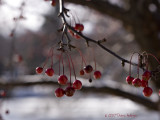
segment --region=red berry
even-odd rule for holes
[[[101,72],[99,71],[95,71],[94,74],[94,78],[96,79],[100,79],[101,77]]]
[[[36,73],[39,74],[43,72],[43,68],[41,67],[37,67],[36,69]]]
[[[160,89],[159,91],[159,97],[160,95]]]
[[[131,85],[132,85],[132,80],[133,82],[134,78],[130,76],[129,76],[126,78],[126,82]]]
[[[57,88],[55,91],[55,96],[58,97],[62,97],[64,94],[65,93],[63,89],[61,88]]]
[[[3,90],[0,91],[0,96],[3,97],[7,96],[6,95],[6,92]]]
[[[141,86],[143,87],[147,87],[148,85],[148,81],[144,80],[141,80]]]
[[[140,87],[141,85],[141,80],[139,78],[135,78],[132,82],[132,86],[133,85],[136,87]]]
[[[74,95],[75,89],[73,87],[69,86],[65,89],[65,95],[69,97],[70,97]]]
[[[66,85],[68,80],[67,76],[65,75],[60,75],[58,79],[58,83],[62,85]]]
[[[93,70],[92,66],[90,65],[86,65],[88,66],[84,67],[84,71],[87,73],[91,73]]]
[[[79,23],[75,24],[75,30],[79,31],[80,32],[84,30],[84,28],[83,24],[77,24]]]
[[[52,6],[55,6],[56,4],[55,0],[52,0],[51,3]]]
[[[146,97],[150,97],[153,91],[150,87],[145,87],[143,91],[143,95]]]
[[[82,88],[82,84],[81,81],[77,80],[76,79],[73,83],[73,88],[77,90],[80,90]]]
[[[82,70],[84,69],[80,70],[80,75],[84,75],[84,70]]]
[[[144,80],[148,81],[149,80],[151,76],[151,72],[147,71],[145,71],[142,75],[142,80]]]
[[[54,72],[55,71],[51,68],[47,68],[49,69],[46,69],[45,74],[49,76],[53,76]]]

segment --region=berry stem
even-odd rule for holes
[[[70,56],[66,53],[69,65],[70,75],[70,87],[71,85],[71,67],[69,57]]]
[[[52,52],[51,50],[51,69],[53,66],[53,48],[51,48]]]
[[[139,79],[139,70],[140,60],[139,62],[140,58],[139,60],[140,56],[139,54],[138,56],[138,61],[137,72],[137,76]]]
[[[75,79],[76,81],[76,75],[75,71],[74,64],[70,55],[68,54],[72,65],[73,71],[74,73]]]
[[[86,62],[84,57],[81,51],[79,50],[81,49],[75,48],[79,53],[81,57],[83,62],[84,62],[84,63],[86,67]]]
[[[93,53],[93,57],[95,65],[95,72],[96,70],[96,65],[95,52],[93,48],[92,47]]]
[[[95,68],[95,72],[96,70],[96,60],[94,56],[94,58]]]
[[[83,69],[83,59],[81,62],[81,69]]]
[[[44,68],[48,61],[51,53],[51,50],[55,48],[52,47],[49,51],[49,53],[45,62],[44,63],[43,67],[41,68]]]
[[[63,76],[64,74],[64,68],[63,57],[63,53],[62,55],[62,59],[63,71]]]
[[[135,53],[132,53],[130,60],[129,72],[129,76],[131,76],[131,63],[133,55],[137,53],[139,55],[141,55],[137,52],[133,52]],[[138,65],[139,67],[139,62]]]
[[[80,21],[76,13],[77,12],[74,12],[77,20],[78,22],[79,24],[80,22]]]
[[[75,18],[72,13],[71,11],[70,13],[72,18],[73,18],[74,24],[76,24],[76,22]],[[71,27],[72,25],[72,20],[71,21]]]
[[[60,68],[61,70],[60,64],[61,62],[62,52],[59,57],[59,77],[60,75],[60,70],[61,72]]]
[[[150,53],[147,54],[155,58],[155,59],[160,65],[160,62],[157,57]]]

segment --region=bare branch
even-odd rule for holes
[[[84,93],[92,93],[109,94],[114,95],[130,99],[131,100],[145,106],[150,109],[154,110],[158,110],[158,104],[157,102],[153,102],[148,99],[147,99],[143,97],[132,94],[121,90],[122,89],[115,88],[108,86],[98,88],[96,87],[84,87],[83,85],[83,87],[80,91]],[[15,87],[26,87],[38,85],[56,86],[58,86],[58,83],[54,81],[38,81],[34,82],[23,82],[7,83],[0,83],[0,88],[7,89],[11,89]]]
[[[123,58],[109,49],[103,45],[97,40],[92,40],[94,39],[89,38],[78,32],[71,26],[68,24],[65,18],[64,8],[63,4],[64,6],[64,1],[63,0],[59,0],[60,2],[58,3],[62,3],[60,5],[60,13],[59,14],[61,18],[63,23],[68,29],[72,30],[72,31],[80,36],[82,36],[80,37],[87,41],[87,43],[90,42],[97,44],[97,45],[112,55],[120,60],[121,60],[121,61],[124,65],[126,63],[131,64],[135,66],[138,66],[138,64],[131,62]],[[140,67],[143,69],[141,66]]]

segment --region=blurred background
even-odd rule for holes
[[[72,50],[70,53],[73,59],[78,80],[82,80],[83,86],[82,90],[76,92],[73,97],[68,97],[56,98],[54,94],[55,89],[58,87],[57,82],[59,67],[59,58],[60,52],[54,49],[53,66],[55,73],[54,77],[47,77],[45,74],[37,75],[34,69],[38,66],[43,66],[52,47],[57,45],[58,41],[61,40],[62,34],[56,31],[62,27],[61,19],[57,17],[59,10],[58,1],[56,1],[56,6],[53,7],[49,1],[39,0],[13,0],[0,0],[0,84],[0,120],[84,120],[160,120],[159,112],[160,106],[158,91],[160,87],[160,78],[149,80],[149,85],[154,91],[151,97],[145,98],[142,93],[143,88],[137,88],[127,85],[125,81],[126,76],[129,74],[129,65],[127,64],[122,68],[121,61],[111,55],[93,43],[89,43],[90,47],[87,47],[85,41],[82,39],[76,39],[71,36],[71,44],[79,48],[82,52],[86,60],[87,64],[91,64],[94,68],[94,56],[97,64],[97,70],[101,71],[102,75],[101,79],[96,80],[91,76],[93,80],[91,84],[89,81],[90,75],[80,76],[79,72],[81,68],[81,57],[76,50]],[[84,26],[83,34],[88,37],[97,40],[101,40],[106,38],[106,42],[102,44],[120,56],[128,60],[133,52],[141,52],[146,51],[155,55],[160,60],[160,0],[84,0],[65,0],[65,7],[69,9],[71,18],[68,21],[74,24],[74,21],[82,23]],[[149,59],[150,70],[154,70],[159,64],[153,59]],[[64,58],[65,74],[69,76],[69,71],[67,59]],[[132,66],[132,74],[135,78],[137,74],[137,67]],[[133,57],[133,62],[137,62],[137,57]],[[46,66],[50,66],[51,61],[48,61]],[[144,72],[140,69],[140,75]]]

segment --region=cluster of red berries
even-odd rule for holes
[[[80,80],[76,80],[71,84],[72,83],[68,83],[68,80],[67,76],[63,74],[64,75],[60,75],[58,78],[58,83],[61,85],[68,85],[68,87],[64,90],[61,88],[60,87],[55,90],[55,96],[58,97],[62,97],[64,94],[69,97],[73,96],[75,92],[75,90],[80,90],[82,88],[82,84]],[[46,69],[45,74],[49,76],[53,76],[54,72],[55,71],[51,68],[47,68],[49,69]],[[42,73],[43,69],[42,67],[37,67],[36,70],[37,73]]]
[[[80,90],[82,87],[82,82],[79,80],[77,80],[75,70],[73,61],[71,57],[67,51],[63,49],[59,50],[62,51],[59,57],[59,71],[58,84],[61,86],[55,90],[55,96],[58,97],[63,97],[61,96],[65,95],[70,97],[74,95],[75,91],[76,90]],[[83,69],[80,70],[80,75],[84,75],[85,73],[89,74],[93,71],[93,67],[90,65],[86,65],[85,59],[84,58],[81,52],[78,48],[76,48],[80,54],[82,58],[82,67]],[[70,72],[70,79],[69,81],[67,77],[64,73],[64,69],[63,54],[65,54],[67,59],[68,59],[69,68]],[[50,51],[51,55],[48,56],[51,57],[51,67],[46,69],[45,72],[46,75],[52,77],[54,75],[53,64],[53,47]],[[101,72],[96,70],[96,65],[95,63],[95,67],[94,78],[96,79],[100,79],[101,77]],[[43,72],[44,66],[45,66],[47,61],[48,61],[48,57],[47,60],[44,64],[43,67],[38,67],[36,68],[36,72],[37,74],[41,74]],[[71,79],[71,67],[73,70],[75,78],[75,80],[72,84]],[[60,73],[61,64],[62,62],[63,68],[63,74]],[[65,85],[66,85],[68,86],[64,89],[63,89],[60,87]],[[85,67],[83,68],[83,62],[85,63]],[[92,82],[92,80],[90,77],[89,82]],[[72,67],[71,66],[72,64]]]
[[[151,96],[153,92],[152,88],[149,87],[148,84],[149,81],[152,76],[152,72],[148,71],[148,57],[150,56],[154,57],[154,58],[160,65],[160,61],[153,55],[149,53],[145,52],[141,53],[143,54],[137,53],[135,53],[137,52],[133,53],[130,60],[130,64],[129,75],[126,79],[126,81],[127,83],[136,87],[141,87],[145,88],[143,90],[143,94],[145,97],[149,97]],[[138,54],[138,66],[137,73],[138,77],[137,78],[133,78],[131,75],[131,62],[133,55],[136,54],[134,53]],[[139,75],[139,68],[140,64],[145,66],[143,66],[143,70],[145,67],[145,70],[143,74],[142,73],[142,77],[140,80]]]
[[[80,90],[82,88],[82,84],[80,80],[76,80],[71,84],[72,83],[68,83],[70,85],[64,90],[61,88],[57,88],[55,91],[56,98],[57,97],[62,97],[64,94],[69,97],[73,96],[73,95],[75,91],[76,90]],[[65,75],[61,75],[60,77],[59,75],[58,82],[60,85],[65,85],[67,84],[68,80],[67,76]],[[86,65],[88,66],[85,66],[83,70],[80,71],[80,74],[83,75],[85,74],[83,73],[91,73],[93,71],[93,67],[90,65]],[[94,73],[94,77],[97,79],[99,79],[101,77],[101,73],[99,71],[95,71]]]
[[[69,97],[73,96],[75,92],[75,90],[79,90],[82,88],[82,84],[81,81],[76,79],[76,73],[75,75],[74,65],[71,57],[67,52],[66,54],[68,59],[70,71],[70,82],[67,77],[64,73],[64,67],[63,58],[62,54],[63,54],[62,52],[59,58],[59,71],[58,84],[61,85],[67,85],[66,89],[64,90],[60,87],[55,90],[55,96],[58,97],[63,97],[61,96],[65,95]],[[54,71],[52,67],[52,66],[51,64],[51,68],[46,69],[45,74],[51,77],[52,76],[54,75]],[[75,77],[75,80],[72,84],[71,81],[71,68],[70,64],[72,64],[73,69]],[[36,69],[36,73],[40,74],[41,73],[43,72],[43,68],[45,67],[37,67]],[[63,70],[63,74],[61,76],[60,73],[60,63],[62,59]],[[53,51],[51,57],[52,59],[53,57]],[[53,60],[52,63],[53,65]]]
[[[74,27],[72,28],[75,30],[80,33],[84,30],[84,25],[79,23],[76,23]],[[77,39],[80,39],[80,36],[72,31],[73,30],[68,30],[68,31],[71,35]]]
[[[82,75],[84,75],[86,72],[87,74],[92,72],[93,71],[93,67],[90,65],[85,66],[83,69],[81,69],[79,74]],[[97,70],[96,69],[93,75],[95,79],[100,79],[101,77],[101,72]],[[92,82],[91,78],[89,81],[90,82]]]
[[[51,68],[47,68],[45,71],[45,74],[51,77],[52,76],[54,75],[54,71],[52,67]],[[41,74],[43,71],[43,67],[37,67],[36,69],[36,73],[39,74]]]
[[[81,69],[79,73],[82,77],[85,73],[87,74],[91,74],[92,70],[93,72],[93,67],[90,65],[86,65],[86,62],[80,50],[78,48],[77,50],[81,56],[82,58],[82,64]],[[93,75],[95,79],[100,79],[101,77],[101,72],[97,70],[96,69],[96,62],[94,54],[93,56],[94,56],[95,70]],[[92,82],[91,75],[89,81],[90,82]],[[83,62],[85,65],[85,67],[83,67]]]
[[[63,97],[61,96],[65,95],[69,97],[73,96],[75,92],[75,90],[80,90],[82,87],[82,82],[79,80],[75,80],[71,85],[69,82],[69,84],[64,91],[61,87],[60,89],[60,87],[55,90],[55,96],[58,97]],[[61,75],[60,77],[59,75],[58,82],[60,85],[67,85],[67,81],[68,81],[67,77],[65,75]]]
[[[142,79],[136,78],[134,78],[129,75],[126,79],[126,81],[127,83],[136,87],[144,87],[143,91],[143,95],[147,97],[150,97],[151,96],[153,91],[152,88],[148,87],[148,82],[151,77],[151,72],[147,71],[145,71],[142,75]]]

